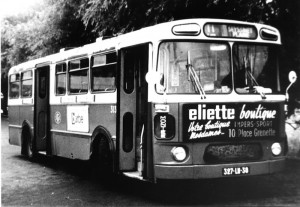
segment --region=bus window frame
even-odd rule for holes
[[[157,57],[156,66],[155,70],[159,72],[158,70],[159,64],[159,50],[162,43],[169,42],[183,42],[206,43],[225,44],[228,46],[229,50],[229,55],[228,53],[229,61],[229,73],[226,75],[230,75],[232,73],[233,69],[232,62],[232,46],[230,42],[231,41],[223,40],[211,40],[187,39],[166,39],[168,40],[163,40],[159,42],[157,49]],[[225,93],[206,93],[206,95],[212,96],[227,95],[231,94],[234,91],[233,80],[232,74],[231,76],[231,87],[229,91]],[[200,95],[197,93],[168,93],[167,88],[167,84],[169,83],[165,83],[164,86],[166,86],[166,95],[176,96],[177,95]],[[164,94],[164,92],[159,92],[157,87],[156,85],[155,92],[160,95]]]
[[[55,64],[55,95],[58,96],[65,96],[67,93],[67,86],[68,74],[67,76],[68,72],[68,63],[66,62],[59,62]],[[62,94],[57,93],[58,86],[57,82],[58,84],[57,80],[58,82],[58,75],[62,75],[60,74],[65,74],[65,92]],[[59,65],[65,65],[65,71],[63,72],[57,72],[57,68],[56,66]]]
[[[27,98],[32,98],[33,96],[33,83],[34,85],[33,81],[34,83],[33,76],[33,71],[31,70],[27,70],[22,72],[21,71],[20,84],[20,96],[22,99]],[[31,92],[29,96],[24,96],[23,93],[23,81],[29,81],[27,80],[31,80]],[[28,73],[30,72],[30,78],[23,79],[23,74]]]
[[[16,99],[20,98],[21,81],[21,77],[20,73],[13,73],[15,74],[11,74],[9,77],[9,99]],[[11,83],[15,83],[17,82],[18,84],[18,93],[16,97],[12,97],[11,94],[11,90],[12,86],[11,88]],[[11,81],[11,77],[14,76],[18,77],[15,81]]]
[[[67,82],[68,88],[67,86],[68,95],[84,95],[89,93],[90,89],[90,57],[85,56],[80,58],[69,60],[67,66]],[[83,71],[86,70],[87,72],[87,76],[86,74],[87,80],[87,90],[84,92],[80,92],[80,89],[78,93],[71,92],[71,74],[75,72],[82,71]],[[72,69],[71,69],[70,65],[72,61],[79,61],[83,60],[86,59],[88,60],[88,67],[82,67],[81,69],[81,63],[80,61],[79,67],[80,68]]]
[[[257,46],[262,46],[275,47],[276,51],[277,58],[276,62],[276,69],[274,69],[274,73],[275,71],[277,75],[276,80],[276,81],[278,85],[276,85],[277,91],[273,91],[273,89],[271,93],[265,93],[268,95],[279,95],[283,93],[282,89],[280,86],[280,75],[278,75],[279,70],[278,72],[280,66],[278,61],[279,59],[280,45],[272,43],[254,42],[236,41],[235,43],[234,41],[231,47],[232,57],[232,61],[233,81],[234,85],[232,86],[232,90],[234,90],[236,94],[243,96],[245,95],[249,95],[254,96],[254,95],[258,96],[261,94],[257,93],[245,93],[237,91],[236,82],[235,72],[236,73],[233,63],[234,65],[234,56],[233,52],[235,45],[240,44],[240,45]]]
[[[90,59],[90,90],[92,94],[110,93],[112,93],[116,92],[117,88],[117,69],[118,59],[117,52],[115,51],[108,51],[110,52],[102,53],[97,53],[92,55]],[[115,66],[114,68],[115,82],[114,86],[114,90],[110,90],[106,91],[104,90],[100,90],[98,91],[93,89],[94,85],[93,78],[93,69],[98,69],[107,67],[108,66]],[[103,64],[99,64],[93,65],[93,61],[95,56],[106,56],[111,54],[114,54],[115,56],[115,62],[111,62],[107,63],[107,56],[105,59],[105,63]]]

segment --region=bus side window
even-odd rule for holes
[[[134,54],[134,52],[130,50],[129,50],[124,53],[124,89],[124,90],[127,94],[131,94],[134,90],[135,85],[134,81],[135,79],[134,75],[135,65],[136,63],[133,61],[136,54]]]
[[[62,64],[57,64],[56,67],[56,95],[64,95],[66,92],[66,63],[60,63]]]
[[[92,57],[91,82],[92,92],[112,92],[116,90],[116,82],[115,84],[116,76],[116,53],[111,53],[109,54],[101,55],[97,55]]]
[[[73,60],[69,62],[69,89],[71,94],[84,94],[88,92],[88,82],[89,84],[88,78],[89,62],[89,58],[82,58],[84,59]]]
[[[23,98],[27,98],[32,97],[32,71],[27,71],[22,73],[21,74],[21,97]]]
[[[19,97],[20,81],[20,75],[18,74],[12,74],[14,75],[10,75],[9,84],[9,98],[14,99],[18,98]]]

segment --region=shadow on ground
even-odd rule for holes
[[[126,178],[122,176],[114,176],[111,178],[104,177],[100,178],[96,178],[91,175],[91,167],[87,161],[72,160],[55,157],[47,157],[39,154],[33,162],[51,169],[58,174],[67,174],[74,177],[75,181],[84,180],[87,185],[93,186],[93,189],[101,188],[111,192],[122,193],[120,194],[131,196],[133,195],[140,198],[148,200],[151,204],[158,205],[185,205],[230,204],[247,203],[248,200],[252,206],[253,199],[262,203],[272,201],[279,199],[279,203],[289,203],[290,201],[285,202],[285,197],[290,197],[299,192],[299,185],[295,191],[295,183],[300,183],[300,160],[287,160],[286,170],[283,172],[272,175],[234,178],[214,179],[191,181],[160,181],[156,184]],[[16,159],[26,160],[23,156],[15,156]]]

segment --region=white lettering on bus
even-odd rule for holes
[[[235,109],[233,108],[226,108],[226,105],[222,105],[221,108],[218,104],[214,109],[206,109],[206,104],[199,104],[198,107],[198,109],[189,109],[189,120],[204,120],[223,119],[234,119],[235,117]]]
[[[190,137],[190,139],[196,139],[201,138],[214,136],[223,135],[222,128],[226,128],[230,127],[230,121],[226,122],[222,122],[218,121],[214,122],[213,124],[211,120],[204,125],[199,125],[199,123],[194,121],[191,122],[189,127],[188,132],[191,132]]]
[[[214,123],[210,123],[212,122],[210,120],[205,126],[206,131],[208,129],[215,129],[217,128],[221,130],[221,128],[228,127],[230,126],[230,121],[226,122],[222,122],[218,121]]]
[[[208,131],[200,132],[192,132],[190,136],[190,139],[195,139],[208,137],[217,136],[223,134],[225,134],[220,131],[221,130],[217,130],[213,131],[210,131],[206,132]]]
[[[167,126],[166,116],[160,116],[160,120],[161,134],[161,138],[166,138],[166,130],[165,129]]]
[[[113,105],[109,107],[111,107],[111,109],[110,113],[114,113],[113,114],[117,113],[117,107]]]
[[[254,136],[257,137],[261,137],[272,136],[276,136],[276,130],[275,130],[271,128],[267,129],[263,129],[263,130],[255,128],[254,131]]]
[[[189,127],[188,132],[198,131],[202,131],[203,127],[203,125],[199,125],[198,121],[195,125],[195,121],[194,121],[192,122],[191,122]]]
[[[274,119],[276,114],[276,110],[265,110],[265,108],[261,106],[261,104],[255,109],[257,110],[245,110],[245,106],[247,106],[244,104],[241,111],[240,115],[240,119],[263,119],[261,120],[269,119]]]

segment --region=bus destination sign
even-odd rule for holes
[[[204,26],[204,31],[205,35],[209,37],[230,38],[252,39],[256,39],[257,37],[257,31],[255,27],[250,25],[245,25],[229,24],[213,23],[209,23]]]
[[[278,104],[263,104],[246,103],[242,104],[185,104],[183,107],[183,135],[185,140],[190,141],[211,138],[273,138],[278,135],[280,110]]]

